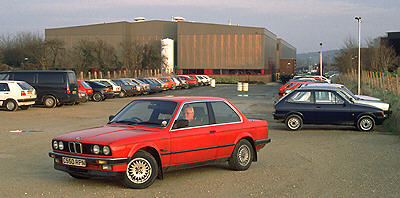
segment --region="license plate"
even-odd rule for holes
[[[78,92],[74,91],[71,93],[75,94]]]
[[[28,94],[32,94],[32,91],[30,90],[29,89]]]
[[[62,162],[63,164],[75,166],[86,167],[86,161],[83,159],[70,158],[66,157],[62,157]]]

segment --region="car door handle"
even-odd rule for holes
[[[210,131],[210,133],[217,133],[215,132],[217,131],[214,130]]]
[[[318,108],[318,109],[322,107],[317,106],[316,108]]]

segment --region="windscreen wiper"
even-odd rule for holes
[[[115,123],[128,124],[135,125],[133,124],[138,124],[138,122],[126,120],[122,120],[113,122],[111,123]]]

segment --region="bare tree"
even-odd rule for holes
[[[382,41],[378,38],[379,39],[371,39],[367,41],[368,47],[369,48],[368,53],[369,69],[375,71],[394,71],[396,70],[398,66],[397,65],[399,61],[399,57],[397,56],[395,51],[393,47],[389,46],[386,42]]]
[[[342,49],[340,49],[339,54],[339,55],[335,57],[335,61],[340,71],[345,72],[349,71],[356,68],[356,66],[354,63],[356,62],[357,56],[357,45],[355,40],[350,37],[344,41],[344,45]]]
[[[11,66],[18,67],[24,66],[24,68],[35,69],[47,69],[46,63],[45,48],[45,42],[43,38],[40,34],[31,33],[27,32],[17,33],[15,36],[10,35],[2,36],[0,40],[1,49],[1,53],[3,57],[2,61],[3,63]]]
[[[86,71],[90,69],[88,68],[93,68],[94,66],[95,59],[94,54],[94,42],[93,42],[86,40],[79,40],[76,45],[74,45],[70,52],[71,62],[71,64],[75,67],[77,71]]]
[[[157,49],[157,48],[149,44],[145,44],[143,47],[143,53],[142,68],[145,69],[159,69],[161,66],[162,57],[161,56],[161,49]]]
[[[62,54],[66,55],[64,51],[65,51],[64,45],[64,41],[56,39],[49,39],[51,40],[46,40],[46,50],[47,64],[49,68],[60,68],[62,64],[60,55]]]
[[[122,49],[122,53],[124,58],[124,66],[132,70],[142,68],[143,54],[143,47],[138,42],[134,41],[127,41],[120,44]]]

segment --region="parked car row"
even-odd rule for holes
[[[322,78],[316,82],[314,78],[305,79],[297,76],[295,80],[290,81],[281,87],[279,93],[282,97],[274,105],[275,110],[273,114],[275,120],[283,121],[289,130],[294,131],[301,129],[304,124],[323,124],[346,125],[354,125],[359,131],[370,131],[374,129],[375,125],[379,125],[391,115],[390,105],[377,98],[353,94],[352,92],[343,85],[339,84],[330,84],[330,81],[326,81]]]
[[[10,111],[14,111],[21,107],[21,109],[27,109],[34,104],[41,104],[48,108],[52,108],[66,104],[77,104],[89,101],[99,102],[108,98],[134,96],[139,95],[143,95],[165,91],[171,89],[176,89],[189,88],[204,85],[209,85],[212,79],[205,75],[185,75],[158,77],[140,78],[106,79],[77,80],[74,72],[62,70],[48,71],[24,71],[12,71],[0,72],[0,79],[2,83],[0,85],[0,106],[5,108]]]

